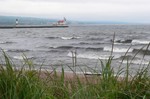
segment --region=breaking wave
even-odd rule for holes
[[[104,55],[90,54],[85,53],[81,54],[77,54],[77,56],[75,57],[79,58],[92,59],[99,59],[106,60],[110,58],[110,55]],[[72,57],[72,53],[70,51],[67,56]],[[114,56],[113,59],[117,59],[121,56]]]
[[[81,37],[46,37],[44,38],[51,39],[58,39],[59,38],[65,40],[78,39]]]
[[[11,44],[15,42],[7,41],[0,41],[0,44]]]
[[[24,60],[24,57],[22,56],[13,56],[14,59],[20,60]],[[31,56],[26,56],[27,59],[33,59],[35,57]]]
[[[128,64],[132,63],[130,64],[141,65],[148,65],[149,63],[149,61],[145,60],[141,61],[143,60],[137,59],[135,60],[130,61],[132,60],[125,60],[122,62],[123,61],[118,61],[120,62],[124,64],[130,63]]]
[[[115,43],[131,43],[132,41],[132,39],[129,39],[125,40],[115,40]]]
[[[79,37],[61,37],[61,39],[66,40],[77,39],[81,38]]]
[[[128,48],[113,48],[113,52],[127,52]],[[104,51],[112,51],[112,48],[110,47],[104,47]],[[129,49],[128,53],[129,52],[132,52],[133,50],[134,49]]]
[[[150,42],[150,41],[144,40],[132,40],[132,43],[133,45],[138,44],[149,44]]]

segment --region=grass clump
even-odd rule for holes
[[[12,67],[14,66],[4,51],[3,53],[5,61],[5,66],[0,65],[0,99],[32,99],[30,98],[35,99],[37,99],[41,97],[42,99],[43,95],[43,90],[39,84],[40,83],[39,79],[38,79],[36,74],[37,74],[36,72],[32,70],[27,71],[26,72],[24,68],[22,68],[19,70],[18,70]]]
[[[65,73],[63,67],[60,73],[55,70],[50,71],[46,70],[45,71],[39,70],[34,70],[34,67],[32,63],[28,59],[24,57],[24,60],[25,64],[22,64],[22,68],[19,69],[15,68],[15,66],[11,60],[5,52],[3,52],[4,59],[5,61],[5,65],[0,65],[0,99],[148,99],[150,96],[150,75],[148,74],[149,70],[149,65],[141,67],[136,73],[135,75],[130,74],[130,69],[129,69],[131,64],[127,64],[126,68],[119,67],[117,72],[115,75],[115,72],[112,66],[113,57],[111,57],[106,61],[104,62],[100,60],[101,64],[101,76],[99,76],[95,75],[95,73],[91,76],[80,75],[75,73],[75,72],[69,74]],[[24,65],[28,65],[28,70],[26,69]],[[68,77],[68,75],[72,75],[72,77]],[[121,75],[125,75],[122,78]]]

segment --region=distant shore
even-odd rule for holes
[[[67,25],[19,25],[15,26],[11,25],[6,25],[4,26],[0,26],[0,29],[7,29],[20,28],[65,28],[69,26]]]

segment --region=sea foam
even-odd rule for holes
[[[81,53],[83,54],[80,53],[76,55],[77,58],[81,58],[90,59],[99,59],[106,60],[110,58],[110,55],[100,55],[92,53]],[[67,56],[71,57],[75,55],[73,52],[73,55],[70,51]],[[114,57],[113,55],[113,59],[116,59],[120,57],[120,56],[115,55]]]
[[[144,40],[132,40],[132,43],[133,45],[138,44],[149,44],[150,42],[150,41]]]
[[[114,47],[113,50],[113,52],[128,52],[126,51],[131,52],[133,51],[133,49],[129,49],[128,51],[128,48],[124,48]],[[102,50],[107,51],[112,51],[112,48],[110,47],[104,47],[104,49]]]

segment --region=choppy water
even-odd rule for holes
[[[124,59],[123,64],[126,65],[128,60],[132,60],[132,62],[133,68],[138,68],[139,64],[143,64],[147,65],[149,63],[150,57],[150,47],[146,53],[146,47],[139,52],[135,57],[133,60],[132,59],[134,56],[138,51],[140,49],[150,43],[150,25],[94,25],[83,25],[81,26],[71,26],[68,28],[48,28],[42,29],[44,28],[32,29],[0,29],[0,46],[11,58],[14,62],[14,63],[19,65],[23,58],[22,57],[23,53],[25,54],[28,59],[32,60],[34,64],[38,67],[42,64],[45,68],[50,68],[51,66],[56,67],[60,67],[65,66],[63,67],[67,68],[67,66],[72,66],[72,55],[71,51],[75,51],[76,49],[77,55],[77,63],[81,68],[85,68],[84,65],[88,66],[92,68],[96,68],[100,63],[98,59],[104,60],[108,59],[112,50],[112,41],[114,33],[115,31],[115,38],[113,52],[113,66],[117,69],[118,64],[120,64],[122,60],[123,59]],[[123,57],[125,53],[128,49],[127,57]],[[142,59],[144,55],[144,60],[142,60]],[[130,45],[132,47],[129,49]],[[1,55],[2,57],[2,53],[1,51]]]

